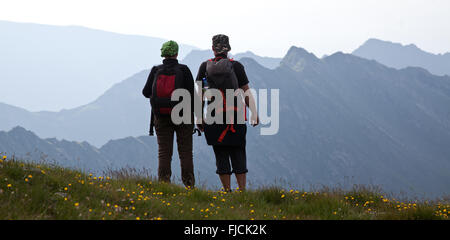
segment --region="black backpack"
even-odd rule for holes
[[[231,108],[233,112],[234,124],[226,124],[226,114],[224,114],[224,124],[205,124],[204,128],[206,140],[209,145],[223,145],[240,146],[245,145],[245,137],[247,129],[245,124],[237,124],[237,114],[244,114],[245,119],[246,121],[246,112],[245,103],[242,104],[245,109],[237,109],[237,102],[242,100],[242,96],[235,96],[234,102],[234,106],[227,105],[225,93],[227,89],[237,90],[239,87],[237,77],[233,68],[233,59],[223,58],[221,59],[211,59],[206,62],[206,77],[209,88],[218,89],[222,92],[223,98],[223,106],[222,111],[227,111]]]
[[[233,59],[224,58],[217,60],[211,59],[207,61],[206,68],[206,75],[208,84],[211,88],[215,88],[224,91],[227,89],[234,89],[234,90],[238,89],[238,81],[235,73],[233,67]]]

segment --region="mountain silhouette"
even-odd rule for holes
[[[421,67],[436,75],[450,75],[450,53],[440,54],[433,54],[422,50],[413,44],[407,45],[374,39],[370,39],[353,52],[354,55],[369,59],[375,60],[385,65],[399,69],[409,67]]]
[[[253,59],[260,64],[265,67],[270,69],[274,69],[278,67],[279,66],[282,59],[281,58],[265,57],[259,56],[250,51],[247,51],[243,53],[238,53],[232,56],[237,60],[239,60],[243,58],[249,58]]]
[[[1,129],[8,130],[16,126],[21,126],[34,132],[38,135],[47,138],[55,137],[68,139],[76,141],[87,141],[99,147],[111,139],[121,138],[128,136],[137,136],[144,135],[148,130],[150,115],[150,103],[142,96],[141,91],[149,73],[149,69],[136,74],[125,80],[116,84],[94,101],[86,105],[71,109],[54,112],[47,111],[37,112],[30,112],[23,109],[0,103],[0,110],[3,114],[0,118]]]
[[[128,35],[115,33],[75,26],[58,26],[0,21],[0,31],[3,35],[0,39],[0,77],[1,95],[0,102],[6,103],[32,111],[70,109],[91,102],[116,83],[137,72],[150,67],[160,61],[160,49],[164,39],[142,36]],[[180,44],[180,57],[184,56],[196,47]]]

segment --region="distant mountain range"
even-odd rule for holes
[[[88,104],[78,107],[66,110],[55,112],[49,111],[31,112],[24,109],[0,102],[0,113],[4,113],[0,118],[0,130],[9,130],[16,126],[20,126],[30,129],[38,135],[46,138],[53,137],[63,138],[78,141],[86,141],[98,147],[110,140],[130,136],[140,136],[146,133],[148,128],[150,115],[150,106],[148,101],[142,96],[141,92],[150,70],[144,70],[132,76],[121,82],[114,85],[98,98]],[[212,52],[207,50],[194,50],[181,62],[189,65],[192,70],[195,78],[196,72],[201,62],[211,57]]]
[[[269,69],[250,58],[239,59],[245,66],[252,88],[280,88],[280,132],[273,136],[259,136],[258,129],[248,128],[248,155],[251,178],[259,184],[276,179],[286,185],[308,186],[313,183],[334,186],[338,184],[377,184],[389,191],[417,194],[441,195],[450,193],[450,107],[450,76],[434,76],[422,68],[410,67],[399,70],[385,66],[375,61],[339,52],[321,59],[301,48],[292,47],[276,69]],[[148,102],[142,97],[140,92],[146,80],[148,70],[117,84],[92,103],[75,109],[54,113],[47,112],[31,113],[4,104],[0,106],[0,127],[4,130],[10,130],[13,126],[20,125],[45,138],[54,137],[93,143],[100,149],[105,149],[111,142],[99,148],[110,139],[144,135],[148,132],[149,109]],[[148,137],[135,137],[117,141],[109,150],[115,154],[102,159],[110,159],[121,154],[120,162],[126,162],[131,166],[143,166],[139,152],[133,143]],[[210,168],[199,173],[214,171],[214,166],[211,149],[205,145],[204,139],[196,137],[196,160],[200,171],[204,165]],[[154,148],[145,152],[145,158],[156,157],[154,137],[148,145]],[[17,149],[0,144],[0,151],[12,152],[20,150],[20,142],[26,140],[17,140]],[[80,160],[89,167],[89,160]]]
[[[160,49],[164,39],[143,36],[127,35],[75,26],[58,26],[0,21],[0,79],[1,93],[0,102],[6,103],[32,111],[70,109],[90,102],[94,100],[112,86],[135,73],[160,62]],[[183,57],[195,47],[180,43],[180,57]]]
[[[54,138],[42,139],[32,132],[20,127],[16,127],[7,132],[0,131],[0,153],[5,153],[12,157],[26,161],[41,163],[46,163],[83,170],[90,173],[103,174],[110,170],[129,169],[144,170],[153,176],[157,176],[157,168],[158,166],[156,137],[143,136],[137,137],[128,137],[110,141],[101,147],[97,148],[84,141],[82,142],[62,140],[58,140]],[[212,148],[207,146],[203,137],[195,137],[194,140],[195,147],[194,151],[195,173],[198,185],[217,188],[220,184],[215,172],[215,162]],[[250,175],[250,185],[256,186],[259,185],[269,184],[270,179],[266,179],[262,173],[266,172],[270,169],[263,169],[256,161],[249,164],[253,171]],[[180,183],[180,169],[177,151],[174,151],[174,157],[172,165],[173,178]]]
[[[50,111],[56,111],[75,108],[93,101],[115,84],[143,69],[148,69],[161,62],[160,51],[161,46],[165,39],[143,36],[121,34],[75,26],[57,26],[27,23],[18,23],[6,21],[0,21],[0,31],[3,35],[0,39],[0,85],[2,89],[0,103],[16,106],[33,112],[45,110]],[[279,65],[281,59],[258,56],[250,52],[236,54],[237,59],[244,57],[252,57],[266,67],[273,68]],[[188,53],[199,48],[180,43],[179,59],[185,58]],[[201,62],[193,62],[189,65],[196,74],[200,63],[210,57],[212,53],[207,58],[195,59]]]
[[[55,112],[30,112],[20,108],[0,103],[0,130],[8,130],[16,126],[21,126],[34,132],[38,135],[45,138],[58,137],[78,141],[86,141],[99,147],[110,140],[130,136],[137,136],[144,135],[148,130],[150,118],[150,103],[142,96],[141,92],[148,75],[149,69],[136,74],[122,82],[116,84],[93,102],[76,108]]]
[[[450,75],[450,53],[440,54],[433,54],[422,50],[413,44],[407,45],[374,39],[370,39],[353,52],[354,55],[369,59],[375,60],[385,65],[399,69],[412,66],[415,67],[421,67],[436,75]]]
[[[243,58],[250,58],[254,60],[263,66],[270,69],[274,69],[280,66],[280,61],[281,63],[282,58],[262,57],[257,55],[250,51],[246,51],[248,52],[240,53],[236,54],[232,56],[233,58],[237,60],[241,60]]]

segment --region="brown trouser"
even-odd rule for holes
[[[155,117],[155,128],[157,136],[158,146],[158,158],[159,162],[158,173],[159,180],[165,182],[170,182],[171,176],[171,164],[173,152],[173,147],[174,131],[176,134],[178,151],[181,167],[181,173],[183,184],[187,187],[194,187],[195,183],[193,160],[193,140],[192,136],[193,132],[193,124],[184,124],[176,125],[172,122],[170,117]]]

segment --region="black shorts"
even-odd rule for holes
[[[213,146],[214,154],[215,152],[217,170],[216,173],[221,175],[226,174],[231,175],[232,173],[239,174],[248,173],[247,166],[246,153],[245,146]],[[231,160],[231,165],[229,164]]]

